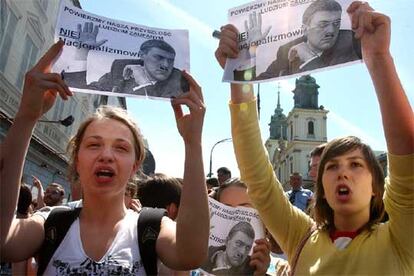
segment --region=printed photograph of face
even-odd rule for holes
[[[228,233],[223,243],[215,246],[210,246],[208,250],[208,259],[201,267],[201,269],[214,275],[253,275],[254,269],[250,265],[250,256],[249,254],[253,246],[255,235],[254,229],[251,224],[245,221],[240,221],[233,226]]]
[[[249,223],[243,223],[243,226],[246,227],[246,231],[241,229],[232,233],[230,232],[226,244],[226,256],[228,261],[230,265],[236,267],[241,265],[245,262],[252,247],[254,240],[254,236],[249,235],[248,233],[251,227]]]
[[[153,81],[163,81],[167,79],[171,74],[173,69],[175,56],[175,52],[168,51],[161,49],[157,47],[154,47],[145,52],[142,55],[142,59],[144,63],[144,67],[149,78]]]
[[[311,49],[316,52],[321,52],[328,49],[332,48],[337,40],[341,23],[341,10],[337,11],[319,11],[315,12],[308,23],[304,27],[305,36],[307,37],[308,44]]]

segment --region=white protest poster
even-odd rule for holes
[[[228,12],[229,23],[235,25],[239,32],[238,42],[240,53],[237,59],[228,59],[226,64],[223,81],[230,82],[260,82],[286,78],[307,74],[313,72],[361,62],[361,50],[360,41],[354,38],[354,34],[351,28],[350,19],[346,11],[353,0],[264,0],[252,2],[232,9]]]
[[[250,258],[254,244],[254,240],[260,239],[265,237],[264,228],[258,213],[255,209],[246,207],[239,207],[235,208],[227,206],[209,197],[210,215],[210,231],[208,255],[208,260],[199,268],[205,273],[213,275],[253,275],[254,269],[249,266]]]
[[[171,30],[148,27],[96,15],[77,8],[66,1],[62,0],[55,32],[55,40],[64,40],[64,49],[52,68],[53,72],[63,73],[65,81],[72,91],[115,96],[125,96],[146,97],[160,99],[169,99],[188,91],[188,84],[182,75],[182,70],[190,71],[189,56],[189,39],[187,30]]]

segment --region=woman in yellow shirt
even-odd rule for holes
[[[414,271],[414,212],[414,119],[412,110],[398,77],[389,49],[390,43],[390,18],[375,11],[365,2],[356,1],[348,8],[356,38],[361,40],[363,58],[373,81],[381,111],[388,150],[389,174],[385,181],[385,193],[383,177],[371,149],[355,137],[346,137],[333,140],[326,147],[319,166],[316,194],[315,217],[311,218],[295,208],[288,202],[269,162],[261,139],[257,116],[256,104],[251,86],[247,85],[231,84],[231,109],[233,142],[242,179],[248,186],[248,191],[255,207],[272,235],[277,239],[297,274],[330,275],[412,275]],[[234,58],[238,55],[237,40],[238,29],[228,24],[222,28],[220,43],[215,55],[222,68],[227,57]],[[389,216],[389,222],[380,223],[384,208]],[[311,231],[315,224],[317,229]]]

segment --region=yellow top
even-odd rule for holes
[[[388,155],[389,173],[387,178],[384,197],[385,207],[389,217],[389,221],[375,227],[371,233],[364,231],[354,238],[346,248],[341,250],[337,248],[332,242],[326,230],[316,230],[306,242],[299,257],[296,269],[296,275],[414,275],[414,154],[404,156]],[[291,263],[296,249],[313,222],[311,218],[298,209],[293,207],[285,196],[281,185],[275,175],[262,142],[257,118],[256,101],[239,104],[230,104],[233,141],[242,180],[247,184],[250,197],[266,226],[279,243]]]

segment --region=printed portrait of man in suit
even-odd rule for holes
[[[249,80],[244,76],[251,76],[252,79],[257,80],[266,79],[293,74],[348,62],[362,59],[360,42],[354,38],[354,34],[352,30],[340,30],[341,22],[342,8],[340,4],[334,0],[318,0],[309,5],[303,14],[302,19],[302,28],[304,35],[279,47],[276,55],[276,59],[270,64],[264,72],[256,75],[256,67],[247,69],[251,71],[247,75],[245,71],[234,70],[234,80]]]
[[[80,43],[90,45],[90,47],[82,47],[77,55],[77,63],[83,65],[76,68],[82,70],[69,70],[64,72],[64,77],[67,84],[71,87],[135,95],[166,98],[176,97],[181,94],[188,91],[188,83],[182,76],[182,71],[174,67],[174,63],[176,54],[175,49],[168,43],[163,40],[157,39],[146,40],[140,45],[138,58],[132,59],[114,59],[111,65],[110,71],[101,76],[98,80],[87,84],[86,77],[86,65],[89,50],[100,47],[107,41],[105,40],[98,42],[96,39],[99,29],[91,23],[86,23],[83,29],[79,26],[78,29]]]

